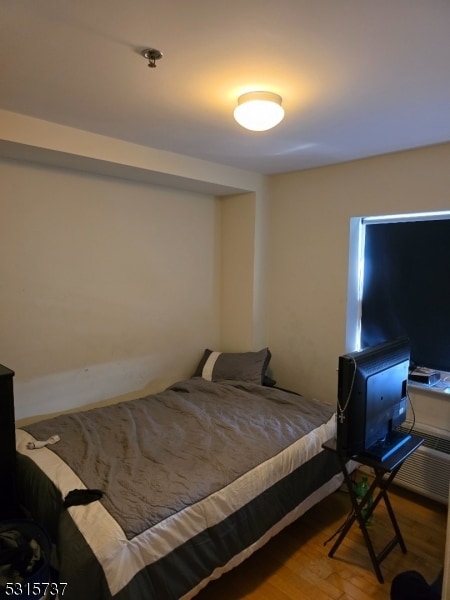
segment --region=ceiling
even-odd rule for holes
[[[160,2],[141,0],[0,0],[0,108],[143,145],[262,173],[278,173],[326,165],[450,140],[450,0],[225,0],[164,0]],[[282,96],[286,115],[280,126],[268,132],[251,132],[241,128],[232,117],[238,95],[251,90],[274,91]],[[153,70],[140,53],[147,47],[158,48],[164,55]]]

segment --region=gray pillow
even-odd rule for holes
[[[197,376],[211,381],[224,380],[233,380],[250,382],[263,385],[266,371],[272,355],[267,347],[256,352],[230,353],[218,352],[206,349],[200,362],[193,376]]]

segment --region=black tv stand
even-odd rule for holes
[[[384,584],[384,579],[380,567],[381,563],[398,543],[403,553],[407,552],[406,546],[401,533],[388,496],[388,489],[405,460],[423,443],[423,439],[412,434],[408,440],[390,454],[384,461],[365,455],[346,456],[336,449],[336,442],[334,438],[324,443],[322,447],[326,450],[333,452],[337,456],[352,503],[352,513],[340,531],[340,535],[327,555],[332,558],[356,520],[361,529],[372,564],[379,582]],[[366,525],[381,499],[384,501],[395,535],[380,553],[376,553]],[[347,468],[348,460],[353,460],[361,464],[371,467],[374,472],[375,476],[364,498],[358,501],[350,475]],[[369,506],[369,501],[372,496],[373,502]]]
[[[378,460],[384,461],[404,444],[411,439],[411,434],[393,430],[388,433],[384,439],[374,444],[363,453],[364,456]]]

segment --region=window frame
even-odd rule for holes
[[[348,352],[361,349],[361,331],[362,301],[364,274],[365,228],[367,224],[388,223],[396,223],[404,221],[421,221],[442,219],[450,220],[450,210],[442,210],[440,211],[432,211],[409,213],[403,213],[387,215],[369,215],[350,218],[349,239],[349,254],[348,277],[347,304],[346,327],[346,351]],[[443,377],[448,378],[449,372],[443,373]],[[450,388],[445,392],[450,394]]]

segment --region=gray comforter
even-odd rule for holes
[[[61,439],[49,449],[69,466],[86,488],[100,489],[104,494],[100,502],[118,525],[128,540],[133,540],[207,498],[220,492],[252,470],[277,456],[298,440],[329,421],[333,413],[332,408],[321,403],[276,389],[240,382],[209,382],[197,377],[174,385],[165,392],[136,400],[78,413],[64,415],[23,428],[36,439],[44,440],[57,433]],[[175,598],[183,595],[178,591],[165,591],[156,596],[149,592],[142,598]],[[54,490],[61,502],[68,489]],[[129,597],[116,595],[114,591],[102,593],[102,597]],[[134,592],[129,598],[141,598]],[[34,458],[30,451],[29,460]]]

